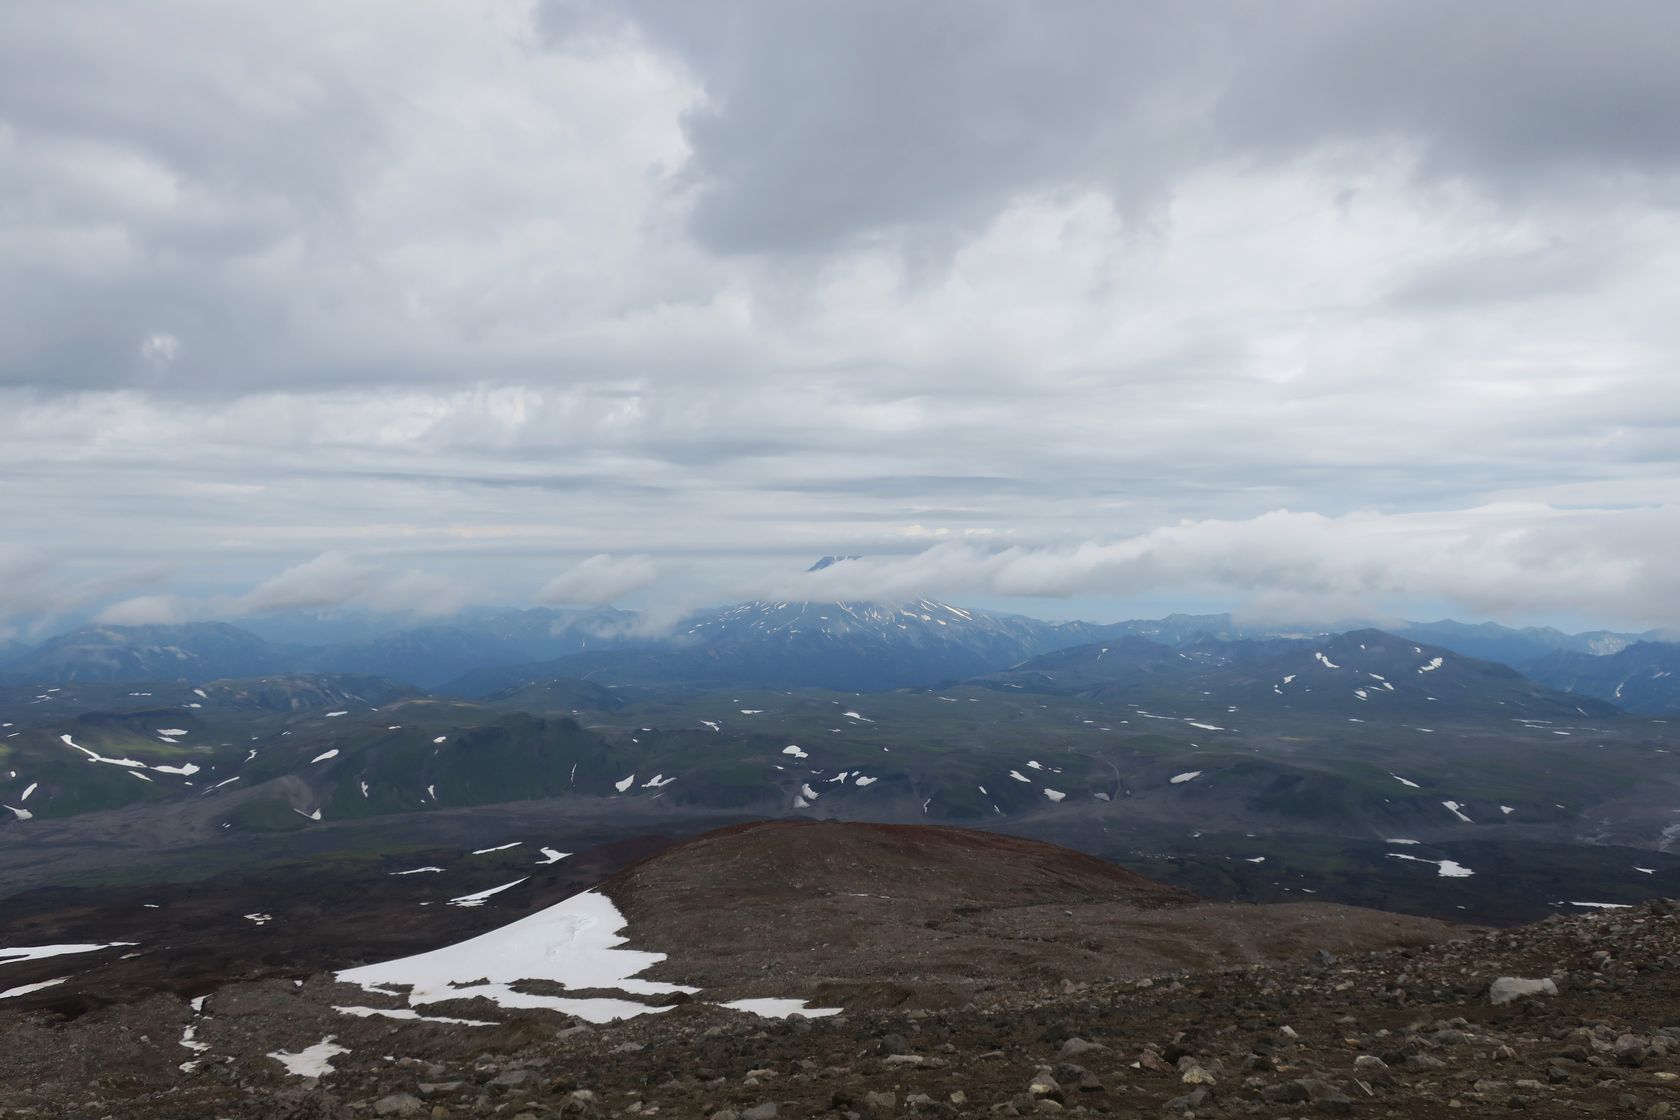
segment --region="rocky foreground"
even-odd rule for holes
[[[696,1002],[621,1023],[591,1026],[533,1013],[491,1028],[346,1017],[331,1008],[361,993],[325,978],[227,985],[194,1008],[172,995],[91,1012],[66,1025],[43,1013],[9,1025],[0,1059],[0,1117],[319,1119],[378,1117],[705,1117],[1092,1115],[1436,1117],[1522,1112],[1538,1116],[1680,1115],[1680,904],[1656,901],[1641,908],[1551,919],[1536,926],[1335,959],[1329,952],[1299,964],[1128,979],[1073,975],[1043,991],[1006,986],[954,1009],[899,1007],[816,1018],[763,1019]],[[296,1040],[295,1054],[325,1029],[341,1049],[318,1078],[289,1073],[272,1052],[275,1038]],[[466,1008],[438,1004],[439,1014],[462,1015]],[[189,1044],[214,1037],[209,1051]]]

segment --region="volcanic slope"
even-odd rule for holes
[[[1295,959],[1323,945],[1339,951],[1435,941],[1452,928],[1438,921],[1316,903],[1261,906],[1213,904],[1071,849],[1017,837],[947,827],[799,821],[774,821],[724,828],[688,841],[617,874],[601,886],[627,916],[634,945],[669,955],[650,976],[755,996],[796,997],[826,1006],[960,1005],[981,992],[1044,984],[1075,975],[1150,975],[1174,969]]]
[[[1207,1116],[1345,1114],[1432,1119],[1518,1110],[1529,1116],[1667,1115],[1680,1063],[1674,961],[1680,958],[1680,908],[1667,901],[1494,933],[1338,907],[1210,907],[1109,865],[1048,845],[943,828],[771,823],[717,830],[627,868],[590,890],[531,913],[509,908],[510,925],[430,954],[331,974],[341,960],[304,979],[237,980],[180,993],[177,978],[96,1007],[58,1008],[50,996],[96,952],[145,952],[149,945],[0,945],[0,965],[33,991],[0,994],[0,1109],[33,1116],[341,1120],[362,1116],[771,1116],[1022,1115],[1043,1113]],[[628,1019],[589,1018],[612,998],[556,980],[512,980],[524,963],[545,974],[619,985]],[[826,992],[832,1002],[791,1018],[787,1002],[722,1002],[772,976],[779,996]],[[1548,993],[1495,1004],[1502,977],[1528,978]],[[514,892],[482,892],[488,908]],[[680,990],[705,976],[722,986]]]
[[[1677,949],[1670,918],[1621,922],[1600,942],[1585,924],[1461,940],[1475,931],[1346,907],[1211,907],[1109,865],[1050,845],[943,828],[776,823],[717,830],[624,870],[590,891],[513,922],[553,940],[517,946],[535,968],[592,979],[615,953],[630,964],[622,989],[640,1003],[633,1018],[584,1026],[559,1009],[564,983],[503,981],[507,958],[453,960],[449,988],[415,1011],[400,989],[373,990],[366,982],[428,958],[329,975],[343,960],[296,984],[275,978],[196,987],[191,1003],[167,983],[154,992],[68,1014],[30,993],[26,1010],[0,1006],[0,1106],[51,1115],[159,1120],[187,1115],[336,1120],[362,1115],[507,1116],[710,1115],[718,1108],[760,1108],[760,1115],[1022,1114],[1047,1096],[1073,1110],[1155,1115],[1170,1100],[1206,1115],[1243,1114],[1270,1100],[1341,1112],[1354,1091],[1381,1115],[1446,1115],[1447,1100],[1609,1105],[1619,1092],[1660,1092],[1674,1053],[1649,1000],[1624,1015],[1610,1004],[1667,981],[1649,969]],[[1488,980],[1511,966],[1530,976],[1555,974],[1570,1001],[1555,1016],[1485,1007]],[[721,1003],[760,986],[780,997],[822,994],[843,1013],[775,1022],[785,1008]],[[44,950],[9,945],[20,980],[74,974],[83,965],[61,944],[50,961],[26,963]],[[626,917],[624,953],[614,932]],[[704,985],[686,999],[677,984]]]

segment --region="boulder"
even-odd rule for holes
[[[420,1115],[424,1107],[420,1099],[409,1093],[395,1093],[381,1098],[374,1103],[373,1110],[377,1117],[412,1117]]]
[[[1489,991],[1490,1002],[1497,1006],[1519,999],[1542,995],[1555,996],[1559,993],[1556,984],[1550,978],[1532,979],[1513,977],[1501,977],[1492,982]]]

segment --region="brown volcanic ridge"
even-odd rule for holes
[[[1321,948],[1337,954],[1435,942],[1452,935],[1455,927],[1439,921],[1324,903],[1265,905],[1209,903],[1091,856],[1040,841],[955,828],[820,821],[771,821],[715,830],[620,871],[600,886],[626,916],[631,946],[668,954],[647,976],[750,996],[796,996],[827,1007],[958,1006],[985,992],[1036,987],[1082,977],[1136,978],[1172,972],[1302,960]]]

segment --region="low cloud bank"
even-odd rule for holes
[[[1680,571],[1672,562],[1673,543],[1680,539],[1680,515],[1671,507],[1625,510],[1573,510],[1513,503],[1458,511],[1400,514],[1354,513],[1336,517],[1279,510],[1250,519],[1188,522],[1114,540],[990,549],[963,542],[943,543],[910,556],[856,561],[760,583],[751,590],[760,598],[894,600],[925,596],[1067,597],[1081,595],[1143,596],[1166,592],[1224,596],[1249,613],[1313,623],[1383,615],[1393,602],[1427,600],[1455,603],[1471,616],[1516,617],[1524,614],[1564,612],[1666,627],[1680,622]]]
[[[1680,508],[1568,509],[1536,504],[1500,504],[1462,510],[1395,514],[1360,512],[1337,516],[1279,510],[1248,519],[1189,521],[1115,539],[997,548],[962,540],[940,543],[913,554],[852,559],[817,571],[774,571],[724,577],[692,560],[597,554],[573,563],[530,594],[533,603],[604,607],[634,595],[641,611],[604,622],[624,634],[653,635],[669,629],[693,609],[743,599],[896,602],[913,599],[1110,597],[1137,600],[1191,596],[1222,603],[1248,618],[1316,624],[1397,616],[1416,603],[1443,603],[1463,617],[1511,620],[1567,615],[1617,626],[1680,629],[1680,571],[1671,558],[1680,535]],[[497,587],[494,556],[482,557],[479,577],[469,582],[346,552],[325,552],[235,595],[205,596],[142,587],[161,582],[158,572],[136,572],[77,582],[64,576],[65,567],[40,554],[15,551],[0,556],[0,637],[21,637],[104,601],[98,622],[136,624],[350,607],[436,617],[488,598],[482,589]]]

